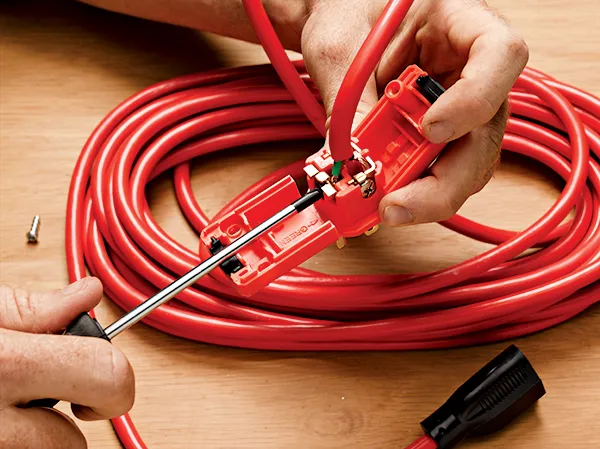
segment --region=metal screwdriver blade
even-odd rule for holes
[[[105,328],[105,332],[108,338],[112,339],[144,318],[161,305],[169,301],[186,288],[190,286],[219,266],[245,246],[293,214],[301,211],[323,198],[322,190],[314,189],[292,204],[288,206],[231,243],[222,250],[204,261],[184,275]]]

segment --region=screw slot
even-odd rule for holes
[[[372,179],[368,179],[362,183],[360,187],[361,187],[361,191],[362,195],[364,198],[368,198],[374,194],[376,189],[375,184],[375,183]]]

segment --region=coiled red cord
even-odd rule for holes
[[[240,298],[231,287],[209,277],[183,292],[177,300],[155,311],[144,322],[173,335],[214,344],[275,350],[399,350],[454,347],[502,340],[540,331],[569,319],[600,300],[600,166],[589,153],[600,157],[600,99],[527,68],[510,94],[511,116],[502,148],[541,161],[565,179],[566,185],[553,207],[530,227],[520,233],[487,227],[458,216],[442,224],[474,239],[496,244],[496,248],[454,267],[431,273],[403,275],[331,276],[298,268],[250,299]],[[128,311],[199,263],[199,256],[171,239],[154,220],[145,197],[145,185],[162,172],[173,169],[175,188],[181,211],[198,233],[210,222],[194,198],[190,183],[190,160],[204,154],[254,143],[322,138],[323,123],[312,126],[303,110],[319,106],[318,95],[301,62],[290,65],[281,59],[286,54],[277,50],[278,42],[269,43],[269,54],[278,70],[284,63],[295,69],[290,73],[304,83],[286,80],[287,91],[271,66],[244,67],[186,76],[153,85],[118,105],[98,126],[82,150],[72,178],[67,211],[66,248],[70,280],[85,277],[87,268],[102,280],[108,297]],[[285,175],[302,176],[303,161],[299,161],[268,176],[238,196],[217,215],[224,214]],[[146,448],[128,416],[112,420],[120,439],[127,448]],[[340,132],[341,145],[348,136],[353,114],[346,114],[331,132]],[[255,27],[263,27],[260,1],[247,1]],[[386,14],[394,14],[396,24],[407,2],[391,1]],[[314,110],[307,115],[315,122],[324,114]],[[529,256],[518,257],[530,248],[541,248]],[[560,226],[574,208],[575,218]],[[339,97],[346,96],[349,84],[340,90]]]

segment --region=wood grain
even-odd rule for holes
[[[63,246],[66,197],[70,174],[81,146],[96,124],[119,101],[155,81],[210,68],[267,61],[260,47],[112,14],[68,2],[8,2],[1,5],[0,80],[0,282],[37,289],[55,288],[67,283]],[[186,342],[140,325],[114,342],[127,353],[136,371],[138,394],[132,416],[150,448],[398,448],[419,435],[418,423],[443,401],[451,391],[508,343],[458,350],[400,353],[274,353],[227,349]],[[600,448],[597,423],[600,416],[600,310],[597,306],[563,326],[516,342],[540,373],[548,392],[538,406],[509,428],[486,441],[467,442],[463,448]],[[490,2],[525,35],[531,50],[530,65],[600,95],[600,9],[597,1],[502,0]],[[482,252],[486,246],[453,234],[434,224],[396,231],[387,229],[369,239],[355,239],[343,253],[331,248],[307,262],[305,266],[332,273],[432,271]],[[470,200],[461,212],[484,223],[517,230],[526,227],[554,202],[561,182],[536,165],[509,156],[488,188]],[[209,215],[258,178],[312,150],[305,146],[277,146],[252,148],[242,154],[227,153],[198,161],[194,168],[194,190]],[[197,242],[177,210],[168,178],[157,181],[149,191],[153,211],[167,231],[192,249]],[[120,446],[107,422],[81,423],[92,449],[113,449]],[[27,246],[24,235],[34,214],[42,216],[39,246]],[[121,312],[105,299],[98,312],[100,322],[109,323]],[[230,182],[219,182],[226,171]]]

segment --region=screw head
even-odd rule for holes
[[[26,235],[27,241],[29,243],[37,243],[38,241],[38,236],[40,225],[40,217],[41,216],[37,215],[33,218],[30,228]]]
[[[371,179],[367,179],[366,181],[361,184],[361,188],[362,196],[365,198],[372,196],[376,189],[375,184],[375,182]]]

